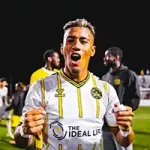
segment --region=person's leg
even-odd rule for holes
[[[35,146],[34,145],[32,145],[30,146],[25,150],[37,150]]]
[[[7,135],[8,136],[10,136],[13,140],[14,138],[14,136],[12,132],[11,121],[11,116],[9,111],[6,111],[4,115],[3,116],[4,119],[6,119]]]
[[[19,125],[21,118],[21,116],[16,115],[12,115],[11,118],[11,125],[13,136],[15,131],[17,129],[15,128]],[[10,144],[16,144],[15,140],[14,139],[10,141]]]
[[[133,150],[133,144],[130,144],[127,148],[123,147],[120,145],[119,145],[114,136],[111,132],[107,131],[103,131],[102,135],[103,139],[103,150]]]
[[[117,150],[113,139],[112,134],[110,131],[108,126],[105,120],[104,119],[104,124],[102,130],[102,134],[103,146],[103,150]]]
[[[112,137],[112,133],[108,131],[103,131],[102,135],[103,141],[103,150],[117,150],[116,147],[116,146]]]
[[[13,140],[14,138],[14,136],[12,132],[11,125],[11,120],[9,119],[7,119],[6,123],[7,131],[7,135],[11,137]]]
[[[2,122],[2,117],[4,113],[4,111],[0,106],[0,127]],[[0,133],[2,129],[2,128],[1,126],[0,129]],[[0,139],[1,141],[1,136]]]

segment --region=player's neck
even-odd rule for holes
[[[115,71],[119,68],[120,68],[121,64],[122,63],[116,63],[116,65],[112,67],[112,70]]]
[[[86,69],[87,70],[82,70],[82,71],[77,73],[71,72],[68,68],[64,68],[63,70],[66,75],[71,79],[77,82],[80,82],[84,80],[87,76],[89,71]]]
[[[45,69],[52,71],[55,69],[51,67],[53,66],[46,64],[45,67]]]

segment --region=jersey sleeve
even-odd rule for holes
[[[35,81],[30,87],[26,96],[25,103],[24,108],[23,106],[22,116],[22,120],[24,120],[24,115],[25,117],[26,112],[32,110],[33,108],[37,108],[42,106],[41,103],[42,105],[42,101],[41,88],[40,83],[39,81]]]
[[[30,80],[30,84],[32,84],[38,79],[36,75],[36,72],[35,72],[31,75]]]
[[[108,125],[112,127],[113,127],[117,126],[115,114],[113,112],[114,105],[117,103],[120,104],[116,91],[113,86],[109,84],[108,99],[108,106],[107,106],[105,118]]]
[[[127,89],[128,101],[127,100],[125,101],[124,99],[124,104],[131,107],[133,110],[134,111],[139,107],[140,101],[140,92],[138,79],[136,73],[134,71],[130,70],[129,73],[129,78],[127,79],[129,79],[128,83],[129,81]]]

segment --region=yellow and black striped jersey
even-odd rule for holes
[[[107,123],[111,126],[117,126],[115,117],[112,111],[116,102],[119,103],[119,101],[115,90],[108,82],[102,81],[96,76],[89,72],[85,80],[79,83],[72,80],[64,74],[62,70],[58,73],[56,73],[41,80],[36,81],[30,88],[26,98],[26,102],[23,111],[23,117],[26,112],[36,107],[44,107],[46,111],[45,119],[46,125],[43,131],[43,150],[100,150],[100,142],[102,134],[102,128],[104,121],[105,116]],[[43,99],[45,104],[43,106]]]

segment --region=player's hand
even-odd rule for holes
[[[122,130],[127,130],[131,127],[132,123],[132,121],[134,114],[132,111],[132,108],[128,106],[121,105],[115,104],[114,107],[114,112],[116,117],[117,123],[117,125],[121,127]]]
[[[46,113],[44,109],[42,108],[36,108],[32,110],[27,112],[25,115],[25,119],[23,125],[23,130],[24,134],[28,134],[32,135],[37,136],[38,139],[38,134],[42,132],[41,131],[43,128],[44,120],[44,116]]]

